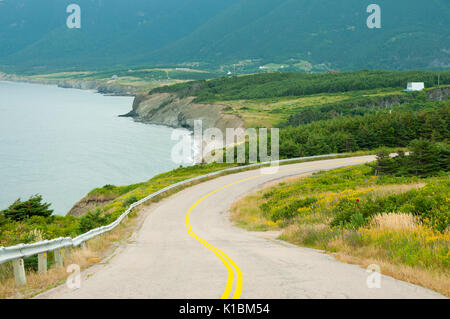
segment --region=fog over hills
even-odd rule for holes
[[[312,71],[316,68],[349,70],[367,68],[390,69],[450,69],[450,5],[448,0],[378,0],[377,4],[381,7],[381,29],[369,29],[365,23],[369,15],[365,8],[374,1],[358,0],[178,0],[0,0],[0,69],[41,70],[56,68],[80,69],[109,67],[113,66],[181,64],[192,62],[206,63],[210,67],[218,68],[222,65],[252,60],[262,64],[275,64],[286,65],[286,70],[291,70],[295,66],[300,71]],[[66,25],[66,6],[76,2],[81,8],[82,28],[69,30]]]

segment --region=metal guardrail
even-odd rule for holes
[[[254,167],[261,167],[267,165],[280,163],[293,162],[311,159],[325,158],[337,156],[339,154],[331,154],[327,155],[322,155],[283,160],[275,162],[269,162],[259,163],[243,166],[239,166],[222,170],[182,181],[164,188],[130,205],[128,209],[113,222],[108,225],[93,229],[75,238],[59,238],[51,240],[46,240],[30,244],[20,244],[15,246],[5,247],[0,247],[0,264],[53,251],[58,251],[70,247],[76,247],[93,238],[106,233],[116,228],[128,215],[134,208],[146,202],[151,199],[168,191],[195,181],[205,179],[226,173]]]

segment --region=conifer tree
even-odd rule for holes
[[[3,211],[4,216],[10,220],[19,221],[24,220],[33,216],[39,216],[48,217],[52,215],[53,211],[49,209],[51,204],[42,202],[42,195],[34,195],[26,201],[17,200],[7,209]]]

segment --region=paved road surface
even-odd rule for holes
[[[438,298],[442,296],[432,291],[382,275],[381,289],[368,289],[366,282],[369,274],[360,267],[339,262],[332,257],[317,250],[297,247],[274,239],[270,234],[253,233],[234,227],[229,221],[228,210],[236,200],[279,179],[311,172],[358,164],[374,160],[372,156],[345,159],[336,159],[281,166],[278,174],[262,175],[260,169],[221,177],[189,188],[145,209],[145,221],[130,243],[119,253],[104,264],[95,266],[84,274],[81,288],[71,291],[63,285],[38,297],[43,298],[222,298],[424,298]]]

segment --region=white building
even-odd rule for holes
[[[405,91],[406,92],[418,91],[422,91],[425,88],[424,83],[425,82],[409,82]]]

